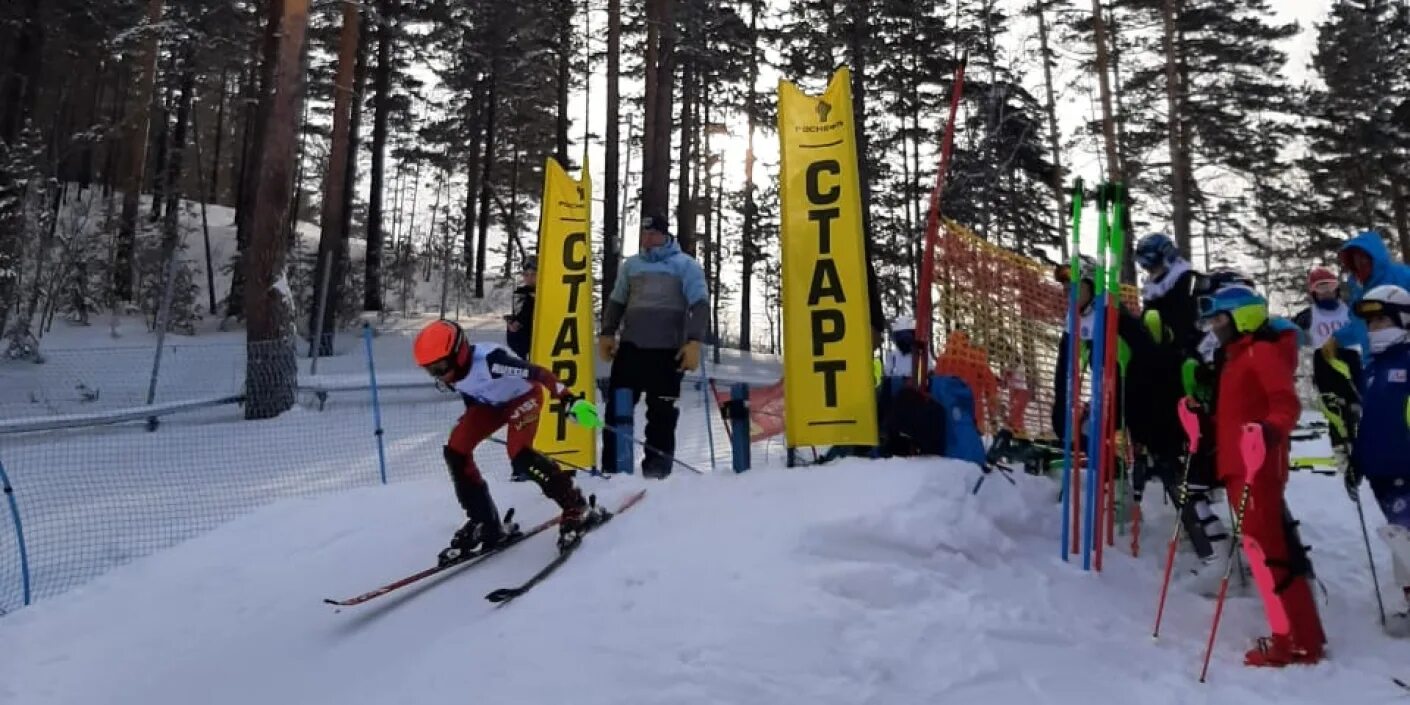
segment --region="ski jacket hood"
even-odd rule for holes
[[[1410,266],[1395,262],[1380,235],[1372,231],[1366,231],[1347,241],[1340,249],[1342,253],[1352,250],[1360,250],[1370,258],[1372,265],[1371,277],[1363,284],[1355,279],[1349,282],[1351,291],[1351,301],[1353,305],[1361,298],[1364,292],[1381,285],[1392,284],[1410,290]]]
[[[673,238],[661,246],[650,248],[640,253],[640,257],[648,262],[656,263],[665,261],[676,255],[683,254],[678,242]]]

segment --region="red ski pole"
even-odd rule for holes
[[[1153,633],[1153,639],[1158,639],[1160,628],[1182,524],[1179,512],[1182,512],[1185,499],[1185,488],[1193,456],[1198,452],[1200,436],[1199,419],[1187,404],[1188,399],[1181,399],[1177,404],[1178,414],[1189,443],[1180,492],[1182,506],[1178,506],[1174,532],[1168,546],[1164,575]]]
[[[1245,482],[1241,495],[1230,550],[1236,552],[1239,539],[1239,531],[1243,523],[1243,518],[1250,492],[1250,488],[1263,464],[1266,454],[1266,450],[1262,427],[1254,422],[1244,425],[1240,446],[1246,472]],[[1220,619],[1234,562],[1230,560],[1227,564],[1218,595],[1213,622],[1199,681],[1205,682]]]

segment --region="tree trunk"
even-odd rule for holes
[[[134,300],[136,230],[140,204],[140,195],[144,184],[147,149],[159,38],[156,25],[161,21],[164,0],[149,0],[145,24],[148,35],[139,58],[139,81],[137,90],[131,97],[131,111],[127,119],[127,132],[125,137],[128,153],[124,183],[124,197],[116,248],[116,258],[113,275],[113,296],[118,300],[130,302]]]
[[[671,164],[670,159],[674,88],[675,43],[674,14],[675,0],[646,0],[647,28],[646,59],[645,65],[646,87],[642,196],[644,210],[655,213],[666,213],[669,202]]]
[[[360,32],[354,72],[354,94],[351,98],[351,112],[346,165],[341,197],[343,202],[341,210],[340,236],[338,240],[337,266],[342,276],[332,282],[325,319],[325,330],[335,329],[344,297],[349,295],[348,273],[352,271],[350,259],[350,245],[353,216],[356,200],[359,149],[361,144],[360,133],[364,113],[368,65],[369,32]]]
[[[179,224],[179,201],[182,193],[181,184],[184,167],[184,154],[195,87],[195,74],[194,57],[188,48],[181,62],[183,66],[179,97],[176,102],[175,124],[172,128],[172,137],[169,142],[165,176],[163,180],[163,187],[166,198],[166,209],[168,228]],[[164,249],[171,233],[164,230]],[[171,215],[173,211],[177,212],[176,216]]]
[[[152,145],[155,152],[151,183],[152,191],[149,220],[153,225],[162,221],[162,209],[166,199],[168,185],[166,181],[169,147],[171,139],[171,107],[175,101],[174,88],[168,85],[163,96],[154,100],[151,110],[156,119],[156,129],[152,139]],[[174,69],[175,60],[169,70]]]
[[[871,171],[869,167],[870,155],[866,125],[866,43],[869,31],[867,20],[871,8],[869,0],[850,0],[851,20],[850,52],[853,68],[852,87],[857,154],[860,180],[864,248],[867,265],[867,273],[871,327],[876,341],[880,340],[881,333],[886,327],[885,316],[882,306],[873,252],[873,239],[871,205]]]
[[[1106,23],[1101,0],[1092,0],[1093,12],[1094,38],[1096,53],[1095,69],[1098,75],[1100,95],[1102,104],[1104,145],[1107,164],[1108,180],[1112,182],[1121,182],[1121,173],[1112,103],[1109,73],[1108,45]]]
[[[1182,89],[1178,68],[1179,64],[1178,43],[1176,35],[1176,21],[1179,10],[1176,0],[1164,0],[1162,7],[1163,30],[1162,45],[1166,60],[1168,144],[1172,169],[1172,211],[1175,240],[1182,255],[1187,259],[1191,257],[1190,204],[1188,191],[1189,175],[1185,168],[1186,162],[1182,157],[1184,140],[1181,135],[1184,128]]]
[[[492,176],[495,157],[497,98],[497,77],[493,71],[488,80],[484,146],[484,155],[480,185],[480,198],[478,218],[478,233],[476,251],[474,296],[478,299],[484,299],[484,278],[489,222],[489,210],[492,187]]]
[[[574,9],[574,0],[556,0],[558,21],[557,108],[555,146],[555,157],[566,171],[570,167],[568,154],[569,144],[569,99],[572,51],[571,51]]]
[[[1045,87],[1045,105],[1048,126],[1049,146],[1052,155],[1054,171],[1051,186],[1053,192],[1058,228],[1057,232],[1063,260],[1067,261],[1070,257],[1068,237],[1063,236],[1067,229],[1066,216],[1067,212],[1063,184],[1063,173],[1061,162],[1060,134],[1056,114],[1056,100],[1052,74],[1052,64],[1045,7],[1041,3],[1035,7],[1039,29],[1041,60],[1043,64]]]
[[[351,115],[358,58],[360,10],[355,2],[344,0],[339,54],[334,89],[333,128],[328,166],[324,176],[320,239],[314,277],[314,294],[309,329],[311,336],[316,331],[321,331],[314,342],[317,356],[332,355],[335,315],[339,303],[331,294],[342,288],[333,284],[342,280],[340,253],[343,247],[343,210],[351,205],[346,202],[345,190],[348,172]],[[329,268],[330,275],[325,279],[322,275],[325,267]],[[329,291],[324,291],[324,282],[329,284]]]
[[[1407,192],[1410,188],[1404,177],[1398,178],[1392,176],[1391,186],[1393,211],[1402,258],[1402,262],[1410,262],[1410,202],[1410,196]]]
[[[15,144],[28,120],[38,93],[36,84],[41,71],[40,60],[43,44],[43,25],[39,15],[41,4],[36,0],[30,0],[25,21],[21,24],[13,58],[16,68],[9,76],[0,95],[0,336],[6,332],[11,309],[19,294],[19,275],[25,238],[23,208],[25,188],[21,175],[7,170],[3,165],[10,161],[7,148]]]
[[[699,107],[696,92],[698,78],[692,62],[683,62],[681,74],[682,92],[680,124],[679,180],[676,231],[677,240],[681,249],[688,254],[696,256],[694,197],[692,189],[692,171],[696,156],[696,138]]]
[[[254,216],[253,209],[262,169],[261,161],[264,153],[264,129],[269,122],[268,115],[273,84],[273,58],[277,54],[280,37],[277,33],[282,17],[283,0],[270,0],[267,6],[267,17],[262,40],[262,59],[259,64],[259,80],[256,85],[253,69],[247,83],[247,92],[258,96],[249,105],[246,116],[244,153],[240,171],[240,184],[236,210],[237,240],[237,258],[233,272],[229,300],[227,304],[227,318],[245,316],[244,306],[247,299],[245,278],[249,268],[245,261],[253,238],[252,227]]]
[[[748,80],[746,98],[747,139],[745,161],[744,208],[741,241],[740,325],[739,339],[740,349],[747,351],[752,350],[752,279],[755,262],[755,252],[759,249],[755,241],[757,210],[754,184],[757,81],[759,76],[758,31],[759,0],[750,0],[750,38]]]
[[[194,93],[195,77],[194,53],[189,44],[183,50],[181,83],[166,173],[163,181],[168,195],[168,201],[163,224],[162,257],[164,275],[161,288],[162,293],[155,318],[155,330],[161,333],[169,328],[171,300],[180,240],[178,196],[180,191],[179,182],[183,172],[188,123]]]
[[[216,120],[214,131],[214,145],[210,178],[207,185],[206,202],[210,204],[219,204],[219,181],[225,124],[225,114],[228,85],[228,68],[221,71]]]
[[[467,154],[467,181],[466,200],[464,210],[464,231],[462,251],[462,258],[467,280],[474,276],[475,260],[475,237],[477,218],[477,207],[480,196],[482,145],[484,131],[485,105],[487,94],[488,79],[480,78],[472,90],[469,147]]]
[[[272,33],[279,38],[276,53],[266,58],[273,68],[267,124],[263,128],[264,138],[252,218],[252,238],[247,258],[249,284],[246,288],[247,346],[245,419],[273,418],[294,405],[297,377],[292,336],[293,313],[285,271],[285,247],[281,237],[289,203],[301,96],[301,54],[307,20],[308,0],[270,0],[272,10],[278,10],[278,25]]]
[[[386,145],[390,107],[390,89],[393,22],[392,13],[395,0],[378,0],[378,23],[377,68],[374,78],[374,121],[372,143],[372,164],[366,241],[363,310],[368,311],[383,311],[382,291],[383,202]]]
[[[521,155],[517,146],[514,150],[514,159],[511,171],[509,195],[510,197],[507,229],[511,243],[519,243],[519,231],[520,219],[518,190],[519,190],[521,163]],[[506,243],[506,256],[503,274],[506,279],[512,276],[513,249],[510,243]],[[522,244],[519,248],[522,255]]]
[[[619,173],[621,168],[620,151],[620,62],[621,30],[621,0],[608,0],[606,131],[604,178],[604,187],[602,269],[602,286],[600,300],[604,313],[617,276],[620,253],[620,231],[621,223],[618,219],[620,204],[620,192]]]

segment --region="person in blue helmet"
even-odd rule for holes
[[[1197,326],[1197,310],[1194,290],[1198,275],[1189,262],[1181,256],[1174,241],[1165,233],[1152,233],[1138,240],[1135,250],[1135,260],[1147,276],[1142,291],[1142,304],[1147,321],[1158,321],[1157,341],[1173,345],[1186,355],[1193,355],[1203,337]]]

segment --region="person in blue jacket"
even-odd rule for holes
[[[1354,306],[1365,292],[1380,285],[1391,284],[1410,291],[1410,266],[1394,261],[1381,234],[1373,230],[1367,230],[1348,240],[1341,248],[1338,255],[1340,264],[1348,277],[1346,288],[1350,304]],[[1358,317],[1354,319],[1333,335],[1337,348],[1363,352],[1368,342],[1366,326]]]
[[[1344,470],[1347,491],[1353,501],[1359,501],[1359,487],[1363,477],[1367,480],[1388,523],[1377,531],[1388,545],[1392,556],[1393,579],[1403,592],[1406,602],[1410,606],[1410,294],[1404,286],[1382,284],[1365,291],[1353,309],[1357,316],[1367,323],[1369,343],[1369,357],[1361,379],[1362,414],[1350,463]],[[1386,630],[1392,636],[1410,639],[1410,608],[1387,618]]]
[[[633,408],[644,393],[647,405],[645,434],[647,449],[642,465],[643,476],[662,480],[671,473],[679,411],[676,406],[684,372],[697,370],[709,317],[708,292],[703,270],[697,260],[683,252],[671,234],[665,216],[648,214],[643,218],[639,253],[624,260],[603,313],[598,348],[600,356],[611,364],[607,406],[608,424],[617,419],[616,389],[630,389]],[[602,439],[602,468],[604,472],[625,471],[617,466],[617,435],[605,432]]]

